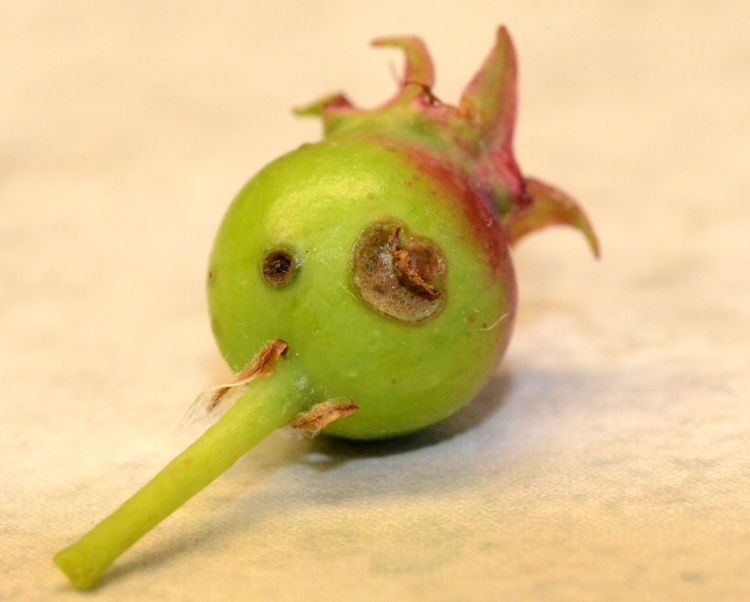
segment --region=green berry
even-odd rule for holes
[[[455,191],[420,171],[403,151],[356,137],[332,137],[321,143],[304,147],[269,165],[248,183],[232,205],[220,229],[211,258],[208,294],[214,332],[222,353],[233,368],[239,371],[269,340],[280,338],[290,345],[289,357],[300,363],[315,399],[354,399],[360,411],[327,427],[328,433],[357,438],[385,437],[413,431],[445,418],[473,397],[492,371],[508,341],[515,308],[515,282],[501,224],[488,209],[481,225],[454,197]],[[397,272],[395,254],[407,255],[416,245],[440,265],[440,274],[429,274],[423,283],[436,289],[432,297]],[[295,268],[293,276],[281,286],[267,282],[265,264],[282,248]]]
[[[211,254],[207,287],[212,327],[221,352],[238,375],[235,382],[209,390],[199,397],[199,406],[210,413],[222,405],[230,408],[217,423],[116,511],[54,559],[75,586],[85,590],[126,549],[224,471],[269,433],[287,424],[313,432],[358,439],[383,438],[412,432],[440,421],[467,404],[492,373],[509,343],[516,309],[516,284],[508,247],[528,233],[551,224],[568,224],[581,230],[596,255],[599,244],[585,215],[570,197],[541,181],[523,176],[513,154],[517,70],[514,50],[506,28],[499,28],[495,46],[455,107],[440,102],[433,93],[433,67],[426,49],[418,38],[385,38],[374,45],[399,47],[406,53],[406,69],[400,89],[392,100],[372,112],[358,109],[342,94],[333,94],[297,112],[323,119],[325,137],[320,143],[303,146],[269,164],[242,189],[226,213]]]

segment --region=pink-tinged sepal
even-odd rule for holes
[[[349,117],[361,113],[351,102],[345,94],[338,92],[323,97],[309,104],[294,109],[294,113],[298,116],[309,117],[321,117],[324,128],[324,134],[327,135],[331,133]]]
[[[395,98],[390,102],[396,102],[400,100],[411,100],[412,94],[408,91],[409,85],[416,85],[416,92],[419,93],[423,88],[431,89],[434,85],[434,67],[428,51],[423,41],[416,37],[382,37],[372,41],[372,47],[393,47],[401,49],[404,53],[406,62],[400,85],[400,89]]]
[[[502,26],[497,29],[495,44],[479,70],[466,87],[462,95],[458,109],[462,119],[471,124],[479,149],[474,158],[476,177],[482,188],[487,191],[501,214],[505,215],[525,203],[523,177],[514,155],[513,144],[518,101],[517,92],[518,69],[515,49],[507,28]]]
[[[597,237],[589,220],[584,212],[574,199],[562,191],[535,178],[525,178],[525,194],[526,200],[524,204],[518,206],[506,216],[504,220],[509,243],[513,244],[526,235],[537,230],[553,225],[567,225],[578,229],[585,237],[594,256],[598,258],[600,254],[600,249]]]
[[[495,45],[485,60],[481,68],[470,82],[464,91],[459,106],[459,111],[462,116],[477,127],[480,139],[485,143],[490,152],[511,151],[517,108],[517,61],[514,46],[506,28],[502,25],[498,29]]]
[[[396,109],[400,107],[410,107],[418,111],[435,104],[436,100],[432,94],[431,89],[434,84],[434,67],[426,46],[418,37],[384,37],[373,40],[372,45],[376,47],[392,47],[401,49],[405,56],[405,66],[398,90],[394,97],[379,108],[369,110],[357,108],[344,94],[339,92],[328,95],[308,105],[295,109],[295,115],[321,117],[324,127],[324,134],[328,135],[349,126],[356,126],[367,121],[367,117],[381,116],[388,113],[389,109]]]
[[[513,243],[528,233],[552,224],[563,224],[575,227],[585,235],[594,254],[599,255],[598,241],[586,216],[573,199],[562,192],[533,178],[525,179],[514,154],[513,144],[518,102],[517,88],[518,70],[516,53],[508,30],[502,25],[497,31],[494,45],[481,67],[466,87],[457,107],[441,101],[433,94],[434,68],[426,46],[419,38],[409,36],[380,38],[373,41],[375,47],[397,47],[405,53],[405,69],[395,96],[379,107],[369,110],[357,108],[341,93],[333,94],[297,111],[298,115],[317,116],[323,119],[325,135],[367,137],[377,142],[404,149],[410,157],[420,157],[419,165],[438,165],[461,178],[476,197],[490,203],[498,223],[505,229],[508,242]]]

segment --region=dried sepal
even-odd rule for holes
[[[292,427],[303,430],[312,435],[316,435],[327,426],[333,422],[351,415],[359,409],[359,406],[352,400],[345,402],[338,402],[329,400],[317,404],[307,411],[299,414],[290,424]]]
[[[222,384],[208,388],[197,396],[186,413],[185,420],[189,422],[199,420],[209,415],[218,413],[219,409],[229,409],[246,391],[248,386],[254,379],[268,376],[272,373],[280,357],[284,357],[288,351],[288,344],[280,339],[275,339],[268,342],[263,348],[230,383]]]

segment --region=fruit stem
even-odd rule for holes
[[[280,361],[270,377],[260,378],[251,383],[248,390],[227,413],[114,512],[102,521],[75,543],[59,552],[54,558],[54,562],[67,576],[75,587],[82,590],[90,589],[111,563],[144,535],[228,469],[242,456],[273,431],[287,424],[299,413],[310,406],[307,391],[304,387],[304,375],[294,359]]]

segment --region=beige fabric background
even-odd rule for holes
[[[4,600],[81,600],[51,564],[51,556],[129,495],[200,431],[178,425],[196,391],[226,376],[210,335],[203,292],[207,252],[223,210],[240,185],[267,160],[319,135],[317,123],[293,120],[288,108],[341,86],[363,105],[377,104],[392,92],[400,58],[395,52],[370,50],[365,42],[379,34],[419,33],[431,44],[438,71],[437,95],[453,101],[490,47],[496,24],[509,23],[521,56],[522,107],[517,148],[523,168],[572,190],[588,208],[603,241],[604,261],[592,262],[580,237],[564,229],[529,238],[515,251],[522,300],[517,328],[507,359],[478,401],[453,419],[412,439],[366,445],[301,440],[278,432],[121,559],[91,598],[107,600],[419,600],[432,601],[547,600],[750,600],[750,170],[750,9],[746,2],[461,2],[439,9],[434,2],[251,2],[5,2],[0,7],[0,597]]]

